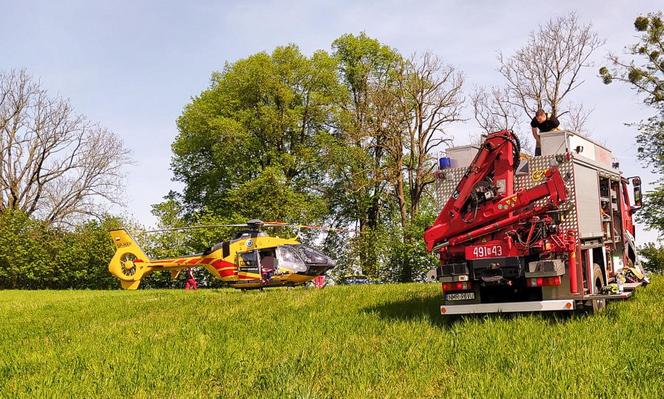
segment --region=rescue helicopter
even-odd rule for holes
[[[123,289],[134,290],[138,288],[142,278],[156,271],[170,271],[172,278],[176,278],[182,270],[195,267],[204,267],[215,277],[223,281],[233,288],[243,289],[261,289],[265,287],[292,286],[302,285],[335,267],[336,261],[317,250],[300,243],[297,238],[282,238],[269,235],[262,230],[266,227],[289,227],[334,230],[311,226],[293,225],[285,223],[266,223],[255,219],[243,224],[217,225],[213,227],[242,227],[231,240],[220,242],[199,254],[163,259],[150,259],[126,230],[122,229],[110,231],[110,235],[116,247],[116,251],[109,264],[109,272],[119,280]],[[164,229],[154,231],[182,230],[180,229]],[[197,226],[189,228],[203,228],[207,226]]]

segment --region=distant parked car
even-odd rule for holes
[[[362,275],[351,275],[342,277],[337,282],[342,285],[352,285],[371,284],[375,284],[380,282],[373,280],[366,276]]]
[[[437,271],[435,268],[428,271],[425,276],[424,279],[425,282],[433,282],[437,281]]]

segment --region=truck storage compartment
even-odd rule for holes
[[[452,282],[454,277],[463,276],[468,276],[469,272],[468,267],[466,262],[460,262],[456,263],[450,263],[439,265],[436,271],[438,281],[442,279],[444,280],[448,279]]]
[[[560,276],[565,273],[565,266],[564,262],[560,259],[553,259],[549,260],[545,260],[530,262],[528,264],[528,268],[525,274],[525,278],[540,277],[549,277]]]

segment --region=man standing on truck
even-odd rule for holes
[[[541,156],[541,145],[539,133],[544,132],[548,132],[558,128],[559,124],[558,119],[554,115],[550,116],[547,116],[543,109],[538,109],[536,112],[535,117],[532,119],[531,124],[532,133],[536,141],[535,156]]]

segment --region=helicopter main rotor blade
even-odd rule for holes
[[[342,228],[335,228],[322,226],[308,225],[295,224],[283,222],[267,222],[265,223],[257,221],[261,223],[248,223],[226,224],[218,224],[202,225],[188,226],[169,228],[146,230],[142,230],[143,233],[155,233],[190,230],[215,228],[224,227],[234,227],[255,228],[259,229],[267,227],[289,227],[297,229],[307,229],[325,231],[347,231],[350,229]]]
[[[310,225],[294,224],[283,222],[266,222],[262,227],[290,227],[300,229],[306,229],[326,231],[346,231],[349,229],[341,228],[326,227],[324,226]]]
[[[175,231],[188,230],[201,229],[221,227],[250,227],[246,224],[217,224],[213,225],[201,225],[181,227],[171,228],[160,229],[148,230],[143,230],[142,233],[153,233],[164,232]]]

